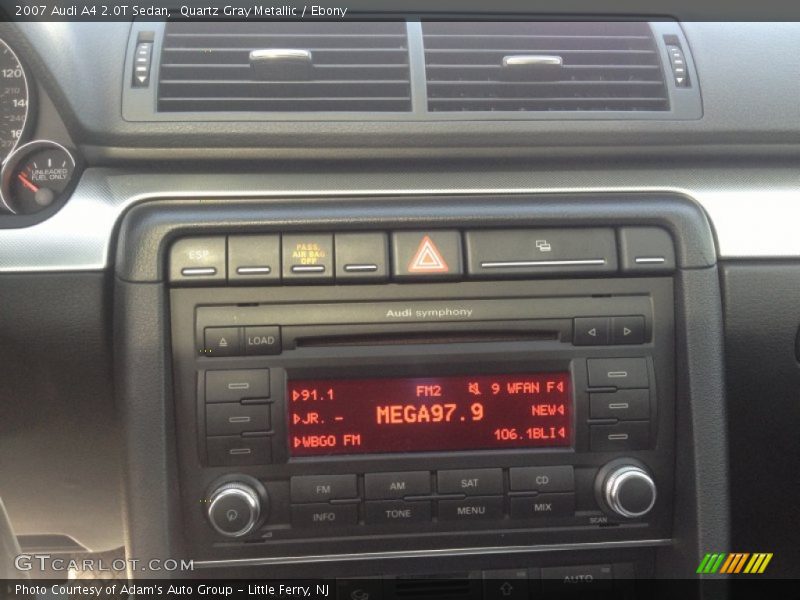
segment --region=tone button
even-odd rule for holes
[[[366,502],[366,515],[365,522],[368,524],[397,524],[426,522],[431,520],[431,501],[408,502],[402,501],[384,501],[382,502]]]

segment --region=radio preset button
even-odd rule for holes
[[[594,387],[637,388],[649,388],[649,381],[646,358],[629,358],[595,359],[587,359],[589,386]]]
[[[635,389],[631,390],[621,390],[611,393],[590,393],[590,414],[592,419],[607,419],[611,418],[621,420],[645,420],[650,418],[650,402],[648,389]]]
[[[292,477],[290,484],[290,494],[292,502],[320,502],[335,499],[349,499],[358,497],[356,475],[345,474],[347,475],[321,475]]]
[[[280,327],[276,326],[260,326],[256,327],[246,327],[244,337],[244,349],[246,355],[273,355],[280,354],[282,350]]]
[[[621,421],[612,425],[590,425],[590,450],[595,451],[614,451],[647,449],[650,445],[650,421]]]
[[[573,345],[606,345],[610,343],[610,327],[609,318],[605,317],[582,317],[574,319],[574,326]]]
[[[572,466],[555,466],[553,467],[526,467],[510,469],[510,488],[514,491],[564,492],[571,492],[575,490],[574,475],[574,470]]]
[[[431,520],[432,513],[430,501],[418,501],[414,502],[396,501],[380,501],[376,502],[366,502],[365,522],[368,524],[398,524],[427,522]]]
[[[385,499],[402,498],[407,496],[426,495],[431,493],[431,480],[430,473],[426,471],[418,471],[414,472],[382,473],[371,473],[365,475],[365,495],[367,499]]]
[[[442,521],[466,521],[503,519],[503,497],[499,496],[493,497],[471,497],[461,500],[440,500],[438,504],[438,518]]]
[[[356,524],[358,520],[358,505],[354,504],[342,505],[335,505],[324,503],[318,504],[295,505],[291,507],[291,518],[292,526],[297,527],[342,526],[352,525]]]
[[[268,369],[241,369],[239,370],[221,370],[207,371],[205,375],[205,391],[207,403],[218,402],[237,402],[248,399],[265,399],[270,397],[270,381]]]
[[[204,339],[203,354],[210,357],[225,356],[234,356],[242,354],[242,348],[240,330],[238,327],[210,327],[205,329],[204,334]]]
[[[271,439],[266,437],[218,436],[207,438],[207,444],[208,465],[213,466],[224,466],[269,464],[271,460]]]
[[[211,436],[239,435],[245,432],[267,432],[270,428],[270,418],[269,405],[264,404],[214,403],[206,403],[206,434]]]
[[[511,517],[515,519],[531,519],[547,517],[563,517],[574,516],[575,508],[575,495],[571,493],[560,493],[556,494],[542,494],[532,497],[515,497],[511,498]]]
[[[490,468],[488,469],[446,470],[438,472],[438,492],[443,494],[490,495],[503,493],[503,481],[502,468]]]

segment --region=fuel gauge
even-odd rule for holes
[[[76,164],[74,157],[64,146],[52,141],[34,141],[19,148],[7,159],[0,173],[0,188],[3,203],[7,209],[16,214],[29,214],[38,212],[50,206],[63,197],[68,190],[75,174]]]

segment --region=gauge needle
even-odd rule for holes
[[[19,173],[18,178],[23,184],[26,187],[30,190],[34,192],[38,192],[40,188],[33,183],[26,177],[24,173]]]

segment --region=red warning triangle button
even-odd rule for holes
[[[449,267],[438,248],[429,236],[425,235],[423,238],[414,256],[408,266],[408,273],[449,273]]]

